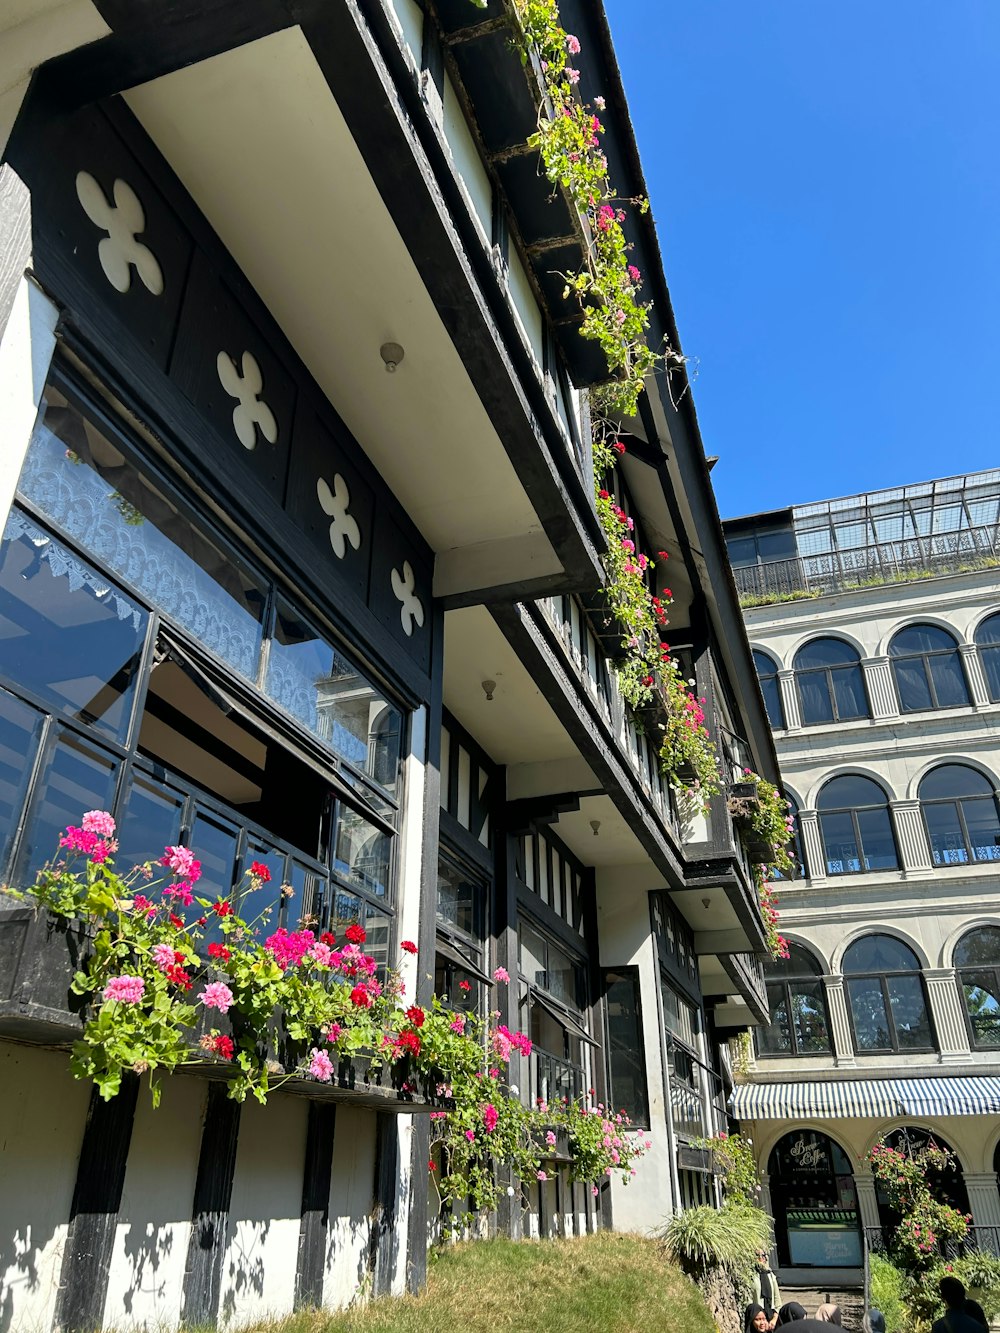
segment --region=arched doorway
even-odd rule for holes
[[[826,1268],[849,1268],[861,1266],[862,1255],[859,1216],[853,1172],[847,1155],[831,1138],[815,1130],[799,1129],[785,1134],[771,1151],[768,1167],[779,1264],[783,1267]]]
[[[932,1144],[950,1153],[952,1161],[944,1171],[927,1169],[927,1182],[933,1196],[938,1202],[950,1205],[966,1215],[971,1211],[968,1194],[961,1165],[951,1146],[939,1135],[925,1129],[913,1126],[904,1126],[890,1132],[883,1137],[886,1145],[893,1150],[914,1153]],[[894,1230],[900,1219],[900,1214],[889,1206],[881,1185],[876,1181],[876,1193],[880,1222],[884,1230]]]

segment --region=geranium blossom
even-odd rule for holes
[[[201,877],[201,862],[195,859],[193,851],[186,847],[178,845],[166,847],[160,863],[170,869],[179,877],[194,883]]]
[[[359,923],[351,923],[346,929],[344,933],[347,940],[351,943],[359,945],[365,942],[366,938],[366,931]]]
[[[400,947],[403,952],[410,954],[415,954],[419,951],[417,946],[413,941],[405,940],[401,942]]]
[[[357,1007],[362,1008],[370,1008],[372,1003],[371,995],[367,987],[363,985],[358,985],[351,991],[350,996],[351,1003]]]
[[[334,1066],[328,1054],[318,1048],[313,1048],[310,1053],[309,1072],[313,1077],[323,1082],[331,1082]]]
[[[84,814],[81,821],[81,825],[84,830],[104,839],[111,839],[115,835],[116,825],[114,818],[107,811],[93,810]]]
[[[227,1012],[234,1002],[234,995],[231,989],[223,982],[217,981],[208,984],[198,997],[206,1008],[214,1008],[223,1013]]]
[[[265,884],[271,881],[271,874],[266,864],[258,861],[253,861],[249,868],[249,876],[261,884]]]
[[[226,1061],[231,1061],[234,1054],[234,1042],[228,1035],[213,1033],[202,1037],[199,1043],[202,1049],[219,1056]]]
[[[130,1004],[137,1004],[142,1000],[145,990],[145,981],[139,977],[124,974],[110,979],[103,990],[103,1000]]]
[[[505,968],[499,965],[494,971],[493,978],[496,982],[509,983],[510,979],[509,974]]]

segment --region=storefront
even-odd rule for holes
[[[844,1268],[859,1266],[862,1261],[861,1235],[856,1190],[850,1161],[840,1146],[827,1136],[814,1130],[799,1129],[786,1134],[773,1149],[769,1161],[770,1188],[779,1261],[782,1267]]]

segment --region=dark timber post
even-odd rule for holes
[[[390,1294],[396,1264],[397,1244],[396,1212],[399,1192],[399,1145],[397,1116],[378,1112],[377,1117],[377,1146],[375,1168],[375,1187],[372,1214],[371,1255],[373,1267],[373,1293],[375,1297]]]
[[[325,1270],[336,1109],[335,1105],[312,1100],[309,1108],[295,1292],[294,1308],[322,1306]]]
[[[106,1102],[95,1087],[92,1092],[83,1138],[62,1265],[54,1326],[66,1333],[89,1333],[103,1324],[111,1258],[132,1133],[139,1081],[135,1075],[125,1074],[118,1095]]]
[[[193,1205],[193,1215],[185,1275],[181,1318],[184,1325],[215,1327],[218,1315],[223,1261],[228,1234],[229,1209],[235,1170],[241,1105],[228,1097],[225,1085],[213,1083],[209,1088]]]

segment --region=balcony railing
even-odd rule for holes
[[[1000,564],[1000,525],[990,524],[951,532],[870,544],[861,548],[817,554],[735,568],[733,573],[742,599],[778,600],[798,594],[814,595],[916,580],[948,573],[992,567]]]

